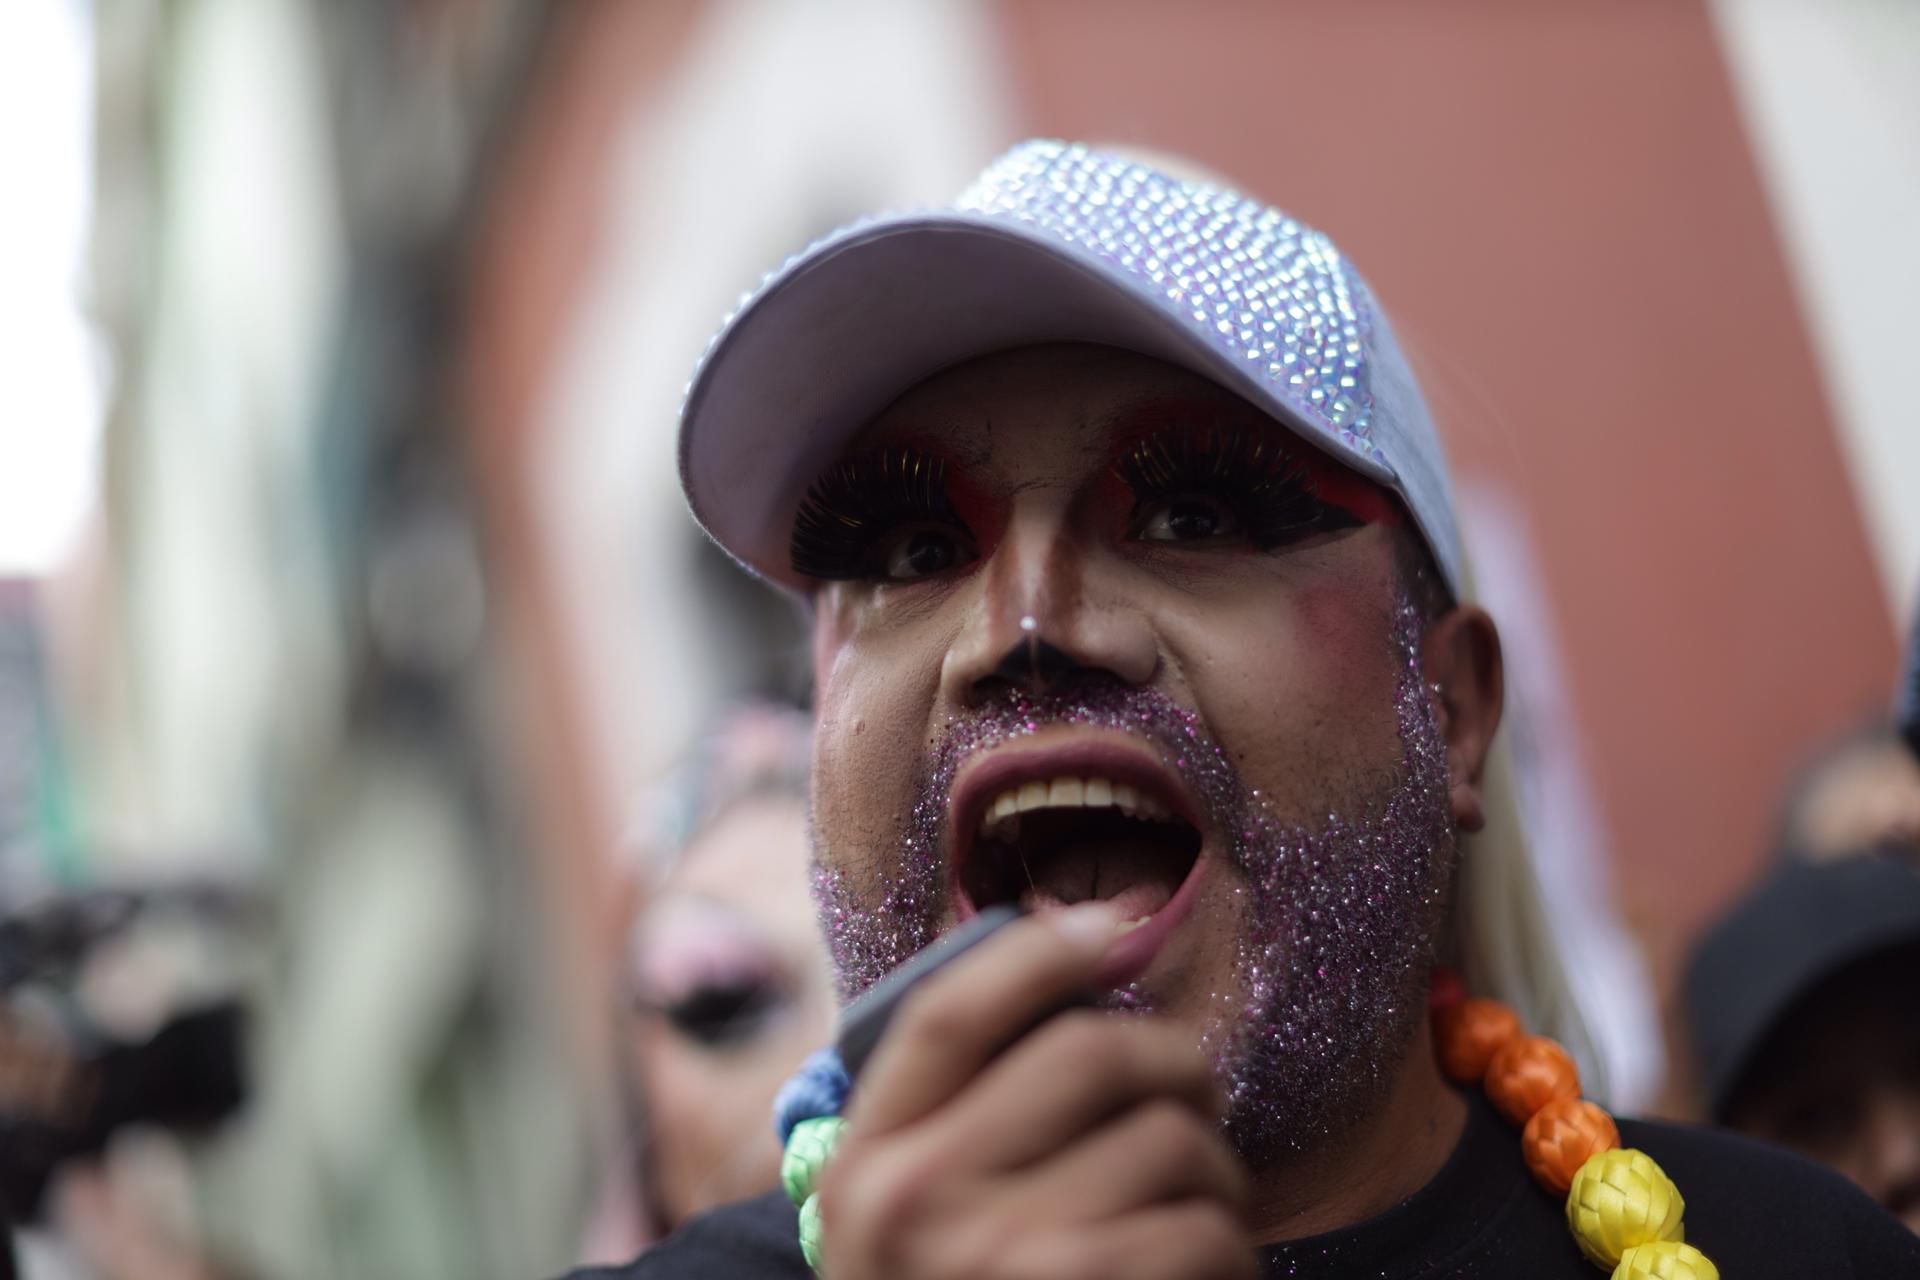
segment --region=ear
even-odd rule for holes
[[[1421,641],[1422,672],[1434,703],[1449,770],[1451,808],[1456,822],[1466,831],[1478,831],[1486,821],[1480,783],[1490,744],[1501,718],[1504,698],[1503,658],[1497,629],[1485,611],[1472,605],[1453,608],[1427,626]]]

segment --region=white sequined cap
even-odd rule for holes
[[[1201,374],[1259,407],[1350,468],[1396,491],[1409,507],[1451,589],[1459,592],[1458,543],[1444,458],[1412,373],[1362,279],[1328,238],[1274,209],[1226,188],[1175,178],[1134,160],[1056,141],[1033,141],[1002,155],[951,208],[870,219],[835,232],[792,258],[743,301],[710,343],[689,388],[679,437],[681,476],[694,514],[717,541],[751,570],[790,588],[801,586],[786,560],[794,514],[808,485],[837,458],[853,434],[906,389],[942,368],[987,352],[1059,340],[1095,342],[1137,351]]]

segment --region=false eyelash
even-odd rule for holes
[[[730,1047],[757,1036],[786,1002],[785,994],[771,981],[738,980],[702,984],[678,999],[657,1009],[678,1032],[708,1048]]]
[[[1138,503],[1193,493],[1222,497],[1235,505],[1251,543],[1266,551],[1307,534],[1357,526],[1364,522],[1350,512],[1320,500],[1311,471],[1271,434],[1231,424],[1202,429],[1171,429],[1151,435],[1131,445],[1114,466]]]
[[[971,532],[954,511],[947,495],[947,465],[945,460],[910,446],[893,446],[838,462],[811,485],[796,515],[790,546],[790,562],[795,573],[820,580],[855,579],[874,575],[873,557],[879,538],[906,522],[923,521],[947,523],[971,537]]]

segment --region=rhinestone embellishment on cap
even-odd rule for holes
[[[1367,362],[1371,323],[1366,287],[1327,237],[1260,203],[1224,188],[1173,179],[1142,164],[1057,141],[1033,141],[1014,148],[995,163],[956,203],[956,208],[1049,230],[1151,285],[1221,351],[1252,368],[1305,417],[1369,457],[1381,457],[1370,437],[1372,408]]]

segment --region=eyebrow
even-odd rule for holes
[[[1241,401],[1225,396],[1210,396],[1196,393],[1178,394],[1146,394],[1121,405],[1089,424],[1113,441],[1118,450],[1162,430],[1185,425],[1225,423],[1255,427],[1287,437],[1293,435],[1284,425]]]
[[[884,430],[874,434],[858,433],[835,458],[840,461],[894,447],[908,447],[975,471],[986,468],[991,461],[993,424],[991,417],[986,417],[978,425],[982,430],[937,437],[922,425],[904,426]]]
[[[1082,415],[1076,425],[1094,437],[1108,441],[1115,456],[1131,444],[1170,427],[1208,422],[1235,422],[1257,427],[1289,439],[1293,433],[1282,423],[1228,394],[1212,395],[1196,392],[1144,392],[1097,415]],[[905,425],[880,432],[870,438],[860,435],[840,457],[852,456],[875,449],[904,445],[936,454],[961,467],[978,472],[992,466],[995,422],[986,414],[977,423],[948,418],[951,424],[973,429],[944,434],[937,440],[921,425]]]

